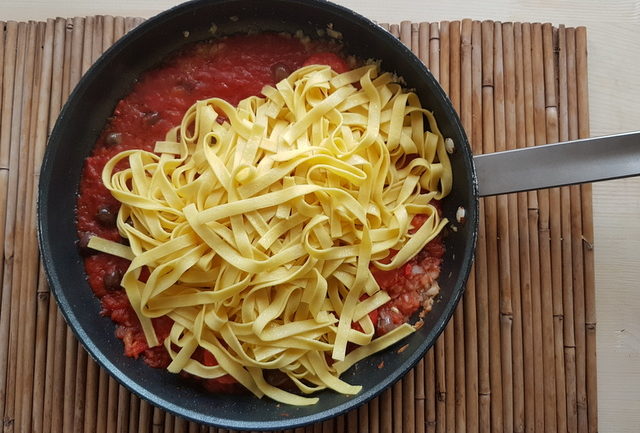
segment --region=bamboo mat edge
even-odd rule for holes
[[[337,419],[296,431],[446,432],[455,431],[562,431],[597,432],[597,407],[595,341],[595,285],[593,271],[593,223],[590,185],[586,185],[483,199],[481,206],[484,223],[480,226],[477,259],[463,301],[441,338],[414,370],[373,402]],[[38,172],[47,137],[64,100],[82,74],[108,46],[143,20],[135,18],[92,16],[34,22],[2,22],[3,36],[0,41],[1,112],[0,117],[0,203],[7,203],[0,214],[0,241],[3,246],[2,289],[0,302],[0,410],[5,431],[177,431],[225,431],[189,423],[150,406],[122,388],[87,357],[58,313],[39,263],[35,232],[35,198]],[[450,96],[477,153],[589,136],[586,29],[538,24],[464,20],[416,24],[409,21],[384,27],[410,47],[429,67]]]

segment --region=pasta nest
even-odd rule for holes
[[[234,107],[220,99],[200,100],[187,111],[181,123],[156,144],[155,151],[130,150],[119,153],[106,164],[101,179],[121,205],[117,221],[119,233],[129,241],[129,247],[93,237],[90,246],[132,260],[121,282],[141,323],[149,346],[163,344],[172,358],[168,371],[184,371],[203,378],[215,378],[228,374],[253,393],[290,404],[303,405],[317,403],[317,398],[298,395],[273,386],[264,379],[264,370],[276,369],[287,375],[304,395],[327,387],[343,394],[356,394],[362,387],[342,381],[338,376],[356,362],[391,345],[415,330],[407,323],[378,338],[368,313],[388,302],[390,296],[379,287],[370,269],[394,270],[416,255],[447,224],[432,203],[448,195],[452,184],[451,166],[433,114],[421,107],[417,94],[406,92],[391,73],[381,73],[375,63],[339,75],[327,66],[305,66],[272,87],[263,88],[263,97],[249,97]],[[152,318],[168,315],[174,322],[169,336],[161,342],[154,331]],[[219,365],[207,366],[191,357],[199,346],[212,353]],[[427,220],[418,230],[412,230],[411,219],[421,213]],[[151,273],[146,281],[140,280],[143,267]]]

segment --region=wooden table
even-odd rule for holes
[[[588,31],[590,124],[592,136],[640,129],[640,85],[637,74],[640,67],[640,0],[623,0],[603,6],[595,2],[549,0],[544,2],[492,0],[470,4],[462,0],[454,0],[446,3],[399,0],[388,2],[381,0],[339,0],[338,2],[375,20],[394,23],[409,19],[413,21],[433,21],[466,18],[508,21],[549,22],[574,26],[585,25]],[[596,280],[599,431],[604,432],[636,432],[640,423],[640,289],[640,262],[637,254],[640,246],[640,178],[596,183],[593,188],[593,198],[595,233],[595,270]],[[81,16],[101,14],[148,17],[179,2],[172,0],[121,0],[99,1],[67,0],[63,3],[44,0],[1,0],[1,20],[40,20],[57,16]]]

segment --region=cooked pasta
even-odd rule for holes
[[[411,334],[415,328],[406,323],[377,338],[369,314],[389,300],[372,275],[371,268],[395,269],[417,254],[446,224],[431,201],[445,197],[452,187],[452,174],[443,138],[431,113],[421,107],[417,95],[405,92],[390,73],[380,74],[376,65],[368,65],[339,75],[327,66],[313,65],[299,69],[273,87],[264,87],[262,97],[249,97],[235,107],[217,98],[197,102],[186,113],[181,124],[155,145],[155,153],[128,149],[112,158],[104,168],[101,180],[121,205],[116,224],[121,235],[129,241],[130,248],[94,237],[89,246],[133,260],[121,282],[139,319],[150,347],[163,344],[173,360],[167,369],[175,373],[184,371],[203,378],[215,378],[228,374],[258,397],[265,395],[284,404],[303,405],[317,403],[317,398],[298,395],[273,386],[265,380],[264,371],[271,369],[284,373],[304,395],[326,388],[345,394],[356,394],[362,387],[344,382],[339,377],[349,366]],[[168,315],[174,322],[169,337],[159,342],[150,319]],[[219,365],[205,365],[192,357],[199,347],[211,353]],[[411,220],[416,214],[426,215],[426,223],[412,231]],[[140,277],[146,267],[149,278]]]

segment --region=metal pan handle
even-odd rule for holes
[[[620,178],[640,175],[640,131],[620,134],[577,140],[475,156],[474,161],[477,174],[479,195],[486,196],[509,193]]]

